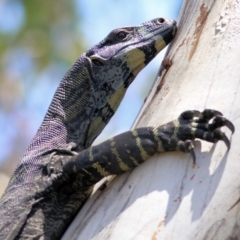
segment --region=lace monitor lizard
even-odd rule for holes
[[[219,127],[228,126],[234,133],[234,125],[216,110],[205,110],[201,113],[197,111],[184,111],[178,119],[158,127],[145,127],[126,132],[108,140],[96,146],[91,146],[93,141],[100,133],[117,109],[128,87],[140,71],[174,38],[177,29],[175,20],[158,18],[133,27],[124,27],[111,31],[105,39],[81,55],[66,74],[57,89],[49,108],[39,129],[19,163],[0,201],[0,239],[59,239],[91,193],[94,184],[104,177],[113,174],[120,174],[132,169],[149,158],[156,153],[178,150],[191,153],[195,162],[194,151],[192,141],[197,138],[215,143],[219,140],[223,140],[229,148],[231,143]]]

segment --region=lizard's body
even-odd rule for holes
[[[113,138],[97,146],[91,147],[92,142],[98,136],[115,112],[123,97],[127,88],[139,72],[143,68],[155,57],[157,53],[169,43],[176,34],[176,22],[160,18],[145,23],[139,26],[117,29],[111,32],[102,42],[90,49],[78,59],[64,77],[59,86],[41,126],[22,158],[13,175],[5,192],[0,201],[0,239],[56,239],[60,238],[88,197],[91,192],[93,185],[105,176],[112,174],[120,174],[133,168],[157,152],[180,150],[185,152],[192,151],[192,146],[188,141],[197,137],[213,142],[221,139],[228,143],[226,139],[221,132],[205,134],[210,129],[215,131],[215,128],[227,125],[233,128],[229,121],[221,117],[206,130],[206,123],[218,113],[210,110],[200,116],[200,122],[204,122],[203,132],[198,132],[183,134],[187,127],[198,127],[199,122],[192,126],[192,119],[198,112],[190,111],[182,115],[178,121],[171,122],[158,128],[142,128],[127,132]]]

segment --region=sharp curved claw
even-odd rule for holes
[[[211,111],[213,112],[214,116],[219,116],[217,115],[222,116],[224,115],[219,111],[215,110],[214,110]]]
[[[235,128],[233,124],[231,124],[233,123],[228,120],[227,119],[225,125],[231,130],[232,134],[235,132]]]
[[[228,152],[231,146],[230,142],[226,135],[223,133],[222,134],[222,142],[223,140],[226,145],[228,149]]]
[[[193,163],[195,166],[196,162],[196,157],[195,152],[193,148],[192,147],[189,151],[189,153],[190,153],[193,160]]]
[[[191,155],[191,156],[193,160],[193,163],[195,166],[196,162],[196,157],[194,149],[194,146],[192,140],[186,140],[185,142],[187,150]]]

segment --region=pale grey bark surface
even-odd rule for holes
[[[131,172],[115,178],[104,191],[97,191],[87,202],[62,239],[145,239],[162,239],[166,240],[173,239],[183,240],[190,239],[240,239],[240,133],[240,0],[219,0],[199,1],[185,0],[180,16],[178,33],[168,55],[172,61],[172,66],[158,78],[142,110],[135,123],[133,128],[145,126],[157,126],[174,119],[183,111],[191,109],[203,110],[205,108],[212,108],[220,111],[235,124],[236,131],[232,138],[229,129],[222,128],[231,140],[231,148],[229,152],[222,141],[215,145],[198,140],[195,145],[196,149],[197,166],[193,167],[190,155],[177,152],[157,155]]]

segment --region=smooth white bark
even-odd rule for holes
[[[231,149],[228,153],[223,141],[215,145],[202,141],[197,141],[195,145],[196,149],[197,165],[194,169],[190,155],[177,152],[157,155],[131,172],[115,178],[105,190],[96,192],[87,202],[62,239],[127,239],[176,239],[180,240],[193,239],[237,239],[240,235],[240,217],[239,213],[240,201],[240,76],[240,0],[218,0],[200,1],[185,0],[180,17],[178,33],[169,53],[173,63],[169,70],[163,74],[163,78],[158,78],[136,122],[134,127],[151,126],[157,126],[174,119],[184,110],[211,108],[219,110],[235,124],[236,131],[232,138],[229,129],[222,128],[231,140]],[[161,80],[161,89],[156,93]]]

